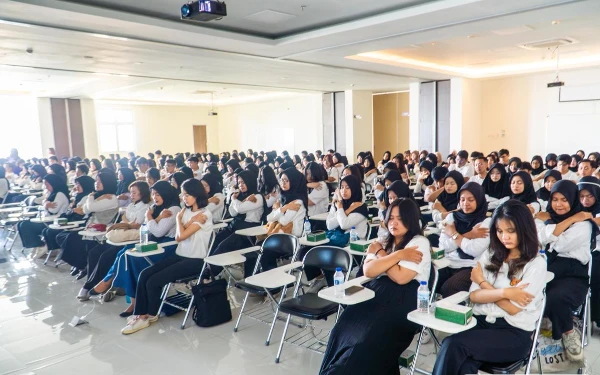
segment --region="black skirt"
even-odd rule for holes
[[[330,338],[321,368],[320,374],[369,375],[399,374],[398,358],[402,352],[408,348],[420,326],[407,320],[407,314],[417,308],[417,290],[420,284],[415,280],[405,285],[399,285],[387,277],[382,277],[364,285],[375,292],[375,297],[368,301],[347,307],[331,332]]]

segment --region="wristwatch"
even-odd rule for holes
[[[452,240],[456,240],[458,238],[459,234],[460,233],[456,232],[451,236]]]

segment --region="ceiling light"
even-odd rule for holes
[[[470,39],[475,38],[478,36],[476,35],[468,35],[467,38]]]
[[[436,44],[437,43],[433,42],[432,41],[431,46],[435,46]]]
[[[18,22],[9,21],[0,19],[0,24],[13,25],[13,26],[30,27],[34,27],[34,26],[29,24]]]
[[[108,35],[102,34],[98,34],[92,33],[94,34],[89,34],[91,35],[98,38],[108,39],[124,41],[128,41],[129,39],[124,37],[120,37]]]
[[[142,62],[134,62],[134,65],[141,65],[144,63]]]
[[[556,25],[560,24],[560,20],[553,20],[552,23],[552,25]]]
[[[92,59],[95,57],[87,55],[82,57],[85,59]]]

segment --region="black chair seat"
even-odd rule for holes
[[[264,288],[256,286],[257,285],[250,284],[244,281],[240,281],[235,283],[235,287],[244,291],[257,295],[266,296],[267,294],[264,289]],[[279,287],[277,288],[272,288],[268,289],[271,294],[276,294],[280,292],[284,287]],[[292,283],[286,286],[291,289],[296,284]]]
[[[320,320],[324,319],[338,311],[338,304],[333,302],[328,301],[319,297],[314,293],[309,293],[284,301],[280,306],[280,312],[289,314],[311,320]]]
[[[525,365],[526,361],[527,360],[523,359],[515,362],[499,363],[483,363],[479,370],[492,374],[515,374],[519,369]]]

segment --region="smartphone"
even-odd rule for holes
[[[360,286],[352,286],[346,289],[345,290],[345,295],[349,296],[354,294],[364,289],[364,287]]]

